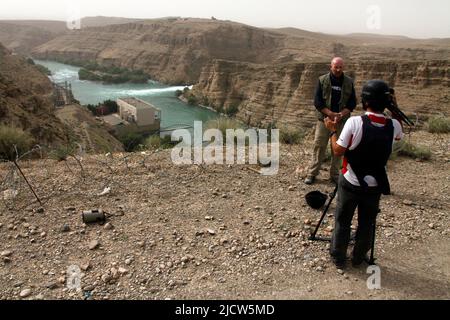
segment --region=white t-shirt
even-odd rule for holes
[[[354,150],[361,142],[363,131],[363,121],[361,116],[355,116],[348,119],[337,142],[338,145],[349,150]],[[343,171],[342,172],[347,181],[356,186],[360,186],[358,179],[344,155]],[[387,119],[383,114],[379,114],[368,112],[366,112],[366,115],[371,116],[372,124],[376,126],[383,127],[383,122]],[[394,141],[398,141],[403,138],[403,134],[401,125],[398,120],[393,119],[394,134],[393,137]],[[367,183],[369,187],[374,187],[378,186],[376,179],[372,176],[369,175],[364,177],[365,182]]]

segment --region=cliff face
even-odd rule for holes
[[[171,84],[197,84],[202,68],[216,59],[263,64],[276,64],[292,62],[328,62],[332,56],[339,55],[350,61],[395,59],[412,60],[446,59],[450,58],[450,43],[448,39],[431,40],[397,39],[378,37],[333,36],[294,29],[266,30],[228,21],[185,18],[174,18],[139,21],[99,27],[88,27],[66,33],[34,49],[32,54],[38,58],[44,59],[96,61],[101,64],[144,70],[154,79]]]
[[[275,49],[285,36],[278,34],[239,24],[196,19],[162,19],[107,26],[81,29],[57,38],[33,50],[33,56],[43,59],[73,60],[96,61],[104,65],[112,65],[134,69],[142,69],[154,78],[163,82],[176,84],[183,83],[196,83],[200,74],[202,67],[214,58],[261,63],[273,59],[276,53]]]
[[[227,21],[174,18],[130,22],[122,24],[86,28],[66,33],[34,49],[33,55],[42,59],[96,61],[101,64],[143,70],[154,79],[169,84],[196,84],[193,91],[203,102],[211,104],[217,108],[235,105],[239,107],[238,118],[255,125],[263,125],[275,121],[299,126],[310,125],[315,117],[312,99],[317,80],[320,75],[328,72],[328,64],[331,56],[340,55],[348,62],[347,73],[355,78],[358,95],[364,81],[375,78],[384,79],[397,88],[400,105],[404,111],[416,113],[421,116],[439,112],[449,113],[449,98],[447,93],[449,84],[450,39],[415,40],[404,37],[390,37],[370,35],[335,36],[292,29],[267,30]]]
[[[205,67],[202,72],[199,83],[193,88],[193,92],[201,101],[205,101],[217,109],[221,107],[226,108],[235,104],[239,107],[238,118],[252,125],[266,125],[273,122],[300,127],[313,126],[315,118],[313,100],[314,92],[319,76],[328,72],[328,63],[295,63],[276,66],[264,66],[260,65],[217,60]],[[347,74],[355,78],[355,86],[358,97],[365,81],[372,79],[383,79],[396,88],[398,100],[402,110],[407,113],[417,113],[418,117],[438,113],[450,114],[450,66],[449,61],[407,62],[387,62],[369,62],[355,63],[347,65]]]
[[[66,128],[56,117],[51,99],[52,91],[52,86],[47,76],[38,71],[36,67],[30,64],[22,58],[13,55],[0,44],[0,122],[18,127],[30,132],[37,142],[47,144],[60,143],[66,141]]]

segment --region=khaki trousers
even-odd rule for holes
[[[330,136],[329,138],[330,132],[325,126],[324,122],[318,120],[316,125],[314,145],[313,154],[313,159],[308,171],[308,177],[315,177],[318,175],[325,157],[326,155],[326,149],[330,143],[330,147],[331,149]],[[331,150],[332,158],[330,172],[330,178],[335,178],[336,182],[339,176],[342,163],[341,157],[336,157]],[[343,121],[338,124],[338,135],[340,135],[345,124]]]

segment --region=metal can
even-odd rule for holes
[[[83,211],[82,216],[83,221],[85,224],[94,223],[104,223],[106,219],[106,217],[103,211],[104,210],[97,209],[99,210],[93,210]]]

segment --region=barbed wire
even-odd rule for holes
[[[36,146],[12,160],[0,159],[0,203],[10,211],[18,211],[38,205],[43,207],[56,197],[64,193],[68,193],[76,195],[97,192],[93,194],[100,196],[103,190],[120,189],[127,190],[126,182],[121,178],[126,171],[126,175],[132,174],[132,169],[142,168],[134,174],[142,174],[142,170],[147,171],[152,170],[148,160],[160,151],[159,149],[126,154],[120,153],[114,154],[110,153],[93,155],[87,158],[74,154],[68,154],[66,158],[57,160],[49,157],[50,152],[44,150],[40,146]]]
[[[85,157],[86,153],[82,147],[76,152],[70,153],[63,159],[53,159],[48,155],[52,152],[41,146],[37,145],[12,160],[0,159],[0,204],[10,211],[18,211],[36,207],[36,205],[45,206],[53,199],[64,194],[79,196],[90,194],[97,196],[117,190],[131,191],[125,177],[132,175],[138,176],[153,173],[161,167],[158,161],[150,163],[151,159],[160,153],[163,149],[149,149],[131,153],[121,152],[91,155]],[[299,170],[309,160],[308,143],[297,145],[287,145],[287,154],[296,161],[295,174],[302,174]],[[439,150],[448,150],[450,143],[445,135],[435,135],[434,143]],[[189,181],[194,180],[209,170],[207,165],[197,165],[198,172],[189,177]],[[315,131],[309,130],[302,141],[310,141]],[[411,141],[411,136],[407,136],[407,140]]]

